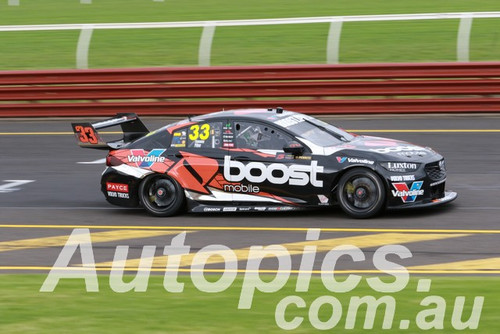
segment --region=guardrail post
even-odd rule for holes
[[[339,64],[339,51],[340,39],[343,21],[342,16],[331,21],[330,26],[327,43],[327,64]]]
[[[88,69],[88,56],[90,43],[93,31],[93,26],[84,26],[81,30],[79,38],[77,47],[76,60],[76,69]]]
[[[469,47],[470,41],[470,36],[473,18],[473,13],[464,13],[460,20],[457,41],[457,61],[464,62],[468,62],[470,59],[469,55],[470,45]]]
[[[199,66],[210,66],[211,48],[216,26],[215,23],[209,23],[204,26],[202,34],[200,41],[199,54]]]

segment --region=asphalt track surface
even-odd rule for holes
[[[341,257],[336,268],[340,272],[373,272],[372,256],[379,247],[388,244],[402,244],[411,251],[411,258],[399,259],[394,255],[390,258],[415,273],[459,274],[500,274],[500,115],[434,115],[430,116],[403,116],[331,117],[325,120],[361,134],[394,138],[433,148],[447,158],[448,171],[447,188],[458,192],[459,197],[455,202],[437,208],[388,212],[380,217],[367,220],[351,220],[338,209],[287,213],[188,214],[167,218],[150,217],[142,209],[125,209],[108,205],[99,189],[100,175],[104,168],[104,163],[82,164],[78,162],[96,162],[105,157],[105,152],[79,148],[71,132],[70,120],[18,119],[0,120],[1,179],[0,188],[11,180],[34,180],[0,193],[0,272],[45,272],[51,268],[68,237],[75,228],[89,228],[92,234],[93,250],[98,269],[108,271],[117,245],[130,245],[127,267],[133,271],[144,245],[157,245],[153,271],[162,272],[166,263],[161,251],[179,233],[187,231],[185,244],[191,246],[191,254],[208,245],[219,244],[233,249],[239,258],[238,269],[244,271],[250,246],[282,244],[291,252],[293,268],[298,269],[301,251],[305,245],[318,245],[318,252],[313,270],[320,270],[324,254],[336,246],[350,244],[360,247],[366,256],[366,261],[354,262],[349,257]],[[145,123],[151,130],[160,127],[173,119],[145,118]],[[306,233],[309,228],[320,228],[320,241],[306,241]],[[263,261],[262,267],[272,273],[277,267],[277,259],[270,258]],[[217,271],[224,267],[219,258],[214,257],[206,267]],[[82,261],[76,253],[71,262],[77,266]],[[182,264],[185,271],[189,271],[190,257]]]

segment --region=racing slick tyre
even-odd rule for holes
[[[155,175],[145,178],[141,183],[139,189],[139,197],[142,204],[146,211],[152,215],[165,217],[174,215],[180,211],[183,206],[185,199],[183,188],[173,179],[169,177]]]
[[[368,169],[362,168],[355,168],[346,172],[340,179],[337,190],[337,196],[338,202],[343,211],[353,218],[367,218],[375,216],[381,212],[385,203],[385,189],[381,178],[374,172]]]

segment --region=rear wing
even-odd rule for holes
[[[135,113],[119,113],[114,117],[103,121],[92,123],[88,122],[72,123],[72,127],[78,142],[78,145],[82,147],[100,149],[118,149],[126,144],[144,136],[150,132]],[[102,140],[98,132],[98,130],[115,126],[120,125],[123,133],[123,139],[106,142]]]

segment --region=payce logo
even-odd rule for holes
[[[313,160],[310,165],[292,165],[288,166],[280,163],[274,163],[267,165],[260,162],[251,162],[246,165],[238,161],[232,161],[230,156],[225,156],[224,161],[224,178],[231,182],[239,182],[245,179],[250,182],[255,183],[260,183],[266,180],[274,184],[286,184],[302,186],[310,183],[315,187],[323,187],[323,181],[317,179],[317,173],[323,172],[324,166],[318,166],[318,162]],[[275,171],[280,171],[282,175],[278,177],[272,173]],[[237,169],[238,173],[232,174],[231,169]]]

